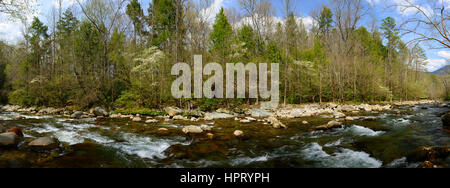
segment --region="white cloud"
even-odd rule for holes
[[[202,17],[210,23],[213,23],[215,19],[216,13],[217,15],[222,7],[223,7],[226,0],[215,0],[214,3],[211,4],[211,6],[200,11],[200,16]]]
[[[438,54],[438,56],[448,59],[450,59],[450,51],[440,51],[436,54]]]
[[[62,0],[61,3],[61,7],[63,8],[67,8],[75,4],[76,2],[77,4],[77,0]],[[59,8],[60,4],[59,6],[59,0],[53,0],[52,5],[57,8]],[[86,1],[85,0],[79,0],[81,4],[82,3]]]
[[[427,59],[428,63],[425,67],[429,72],[433,72],[447,65],[448,64],[446,59],[429,59],[428,61]]]

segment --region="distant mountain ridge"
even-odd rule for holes
[[[441,75],[443,74],[450,73],[450,65],[447,65],[438,70],[432,73],[435,74]]]

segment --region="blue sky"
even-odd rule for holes
[[[381,20],[389,16],[396,18],[399,22],[412,14],[405,12],[401,12],[398,8],[389,6],[393,3],[403,1],[401,0],[365,0],[365,3],[371,7],[368,13],[359,25],[369,27],[372,18],[375,18],[380,25]],[[23,38],[22,35],[23,28],[21,23],[8,20],[2,15],[0,15],[0,39],[13,43]],[[446,60],[450,58],[450,50],[444,49],[429,49],[427,44],[423,46],[426,50],[428,59],[428,63],[427,67],[428,71],[433,71],[447,64]],[[329,0],[290,0],[295,2],[294,10],[297,16],[305,18],[309,17],[312,10],[316,9],[322,5],[329,5]],[[53,6],[57,6],[57,0],[38,0],[39,7],[37,15],[44,23],[49,21],[51,17],[51,11]],[[212,0],[213,2],[211,7],[208,8],[214,11],[210,11],[213,16],[217,13],[220,7],[231,8],[235,8],[236,10],[240,10],[239,5],[239,0]],[[283,0],[268,0],[271,1],[276,10],[275,16],[282,17],[284,7]],[[71,5],[77,2],[74,0],[63,0],[63,8],[69,7]],[[151,0],[140,0],[141,4],[146,8]],[[403,39],[407,41],[411,39],[410,37],[404,37]],[[420,1],[424,2],[426,0],[412,0],[416,2]],[[34,15],[27,15],[31,19]],[[429,0],[433,2],[438,0]],[[445,2],[450,2],[449,0],[445,0]],[[428,4],[424,4],[425,8]]]

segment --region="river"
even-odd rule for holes
[[[87,119],[77,120],[54,116],[38,116],[8,112],[0,112],[0,125],[7,127],[17,126],[23,129],[25,140],[17,149],[0,150],[0,167],[54,167],[63,168],[67,167],[124,168],[182,168],[187,167],[200,168],[204,167],[247,168],[322,168],[333,167],[340,168],[416,168],[420,163],[408,161],[406,157],[408,153],[421,146],[450,146],[450,132],[443,129],[439,115],[448,110],[432,105],[396,107],[391,111],[365,113],[357,116],[375,116],[379,118],[375,121],[358,120],[347,122],[340,128],[327,131],[311,131],[314,126],[325,124],[332,119],[327,116],[282,120],[290,128],[286,129],[275,129],[261,122],[243,124],[233,120],[219,120],[195,123],[182,121],[148,124],[121,119]],[[41,153],[32,151],[26,147],[26,142],[42,136],[53,136],[61,142],[61,148],[51,153]],[[194,124],[206,124],[212,127],[213,139],[208,138],[205,134],[186,136],[181,130],[184,126]],[[242,130],[246,136],[242,138],[233,137],[233,132],[238,129]],[[165,128],[170,131],[166,134],[158,134],[158,128]],[[24,116],[26,120],[13,120],[20,115]],[[302,124],[306,120],[310,125]],[[448,157],[445,161],[450,164]]]

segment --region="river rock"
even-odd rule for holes
[[[450,111],[448,112],[447,112],[441,117],[443,124],[444,127],[450,127]]]
[[[216,110],[216,112],[221,113],[232,114],[232,111],[229,110],[224,108],[218,108],[220,109]]]
[[[235,130],[237,131],[234,131],[233,135],[236,137],[240,137],[244,136],[244,132],[240,130]]]
[[[64,109],[56,109],[52,107],[47,107],[49,108],[42,108],[41,111],[40,109],[38,113],[41,114],[57,114],[63,110]]]
[[[302,124],[305,125],[309,124],[309,122],[307,121],[302,121]]]
[[[348,121],[354,121],[354,118],[352,117],[346,117],[345,120]]]
[[[279,129],[280,128],[285,128],[286,130],[287,126],[285,125],[280,121],[276,118],[272,116],[273,117],[270,117],[267,119],[270,124],[275,128]]]
[[[7,147],[12,147],[17,146],[20,140],[19,136],[13,132],[9,132],[5,133],[1,133],[0,136],[0,146]]]
[[[444,104],[442,104],[438,107],[443,108],[449,107],[448,106],[448,104],[442,103]]]
[[[0,126],[0,133],[2,133],[6,131],[6,130],[1,124]]]
[[[208,121],[216,119],[222,119],[233,118],[234,116],[230,114],[222,113],[215,112],[211,113],[206,113],[204,119]]]
[[[71,115],[72,120],[73,119],[80,119],[82,115],[83,117],[84,113],[80,111],[77,111],[75,112]]]
[[[433,163],[429,161],[426,161],[422,163],[416,168],[430,169],[428,168],[436,168],[437,166],[433,164]]]
[[[36,139],[29,143],[28,146],[33,147],[31,148],[42,149],[50,150],[53,149],[58,148],[59,145],[58,140],[54,139],[56,138],[46,137],[42,137],[37,139]]]
[[[139,117],[135,117],[131,120],[134,122],[139,122],[143,120]]]
[[[333,113],[334,118],[338,119],[341,118],[345,117],[347,116],[343,113],[339,112],[334,112],[336,113]]]
[[[214,139],[214,134],[210,133],[207,133],[206,135],[209,139],[213,140],[211,139]]]
[[[93,109],[91,113],[92,113],[96,116],[100,116],[107,117],[109,116],[109,113],[104,109],[100,107],[97,107]]]
[[[13,119],[15,120],[24,120],[27,118],[23,116],[18,116]]]
[[[323,125],[316,127],[316,130],[328,130],[336,128],[340,128],[342,125],[342,123],[337,121],[332,121],[328,122],[328,124],[324,125]]]
[[[185,117],[180,115],[175,115],[177,116],[173,116],[173,120],[187,120],[189,119]]]
[[[192,133],[194,134],[198,134],[203,132],[203,129],[198,126],[187,126],[183,128],[182,131],[186,134]]]
[[[159,121],[154,119],[150,119],[145,122],[147,124],[155,123],[158,123]]]
[[[182,113],[182,110],[176,107],[167,107],[163,109],[165,110],[165,111],[169,116],[173,117],[174,116]]]
[[[112,114],[111,113],[110,118],[115,119],[121,118],[122,114],[118,113],[120,114]]]
[[[364,118],[364,120],[369,121],[376,121],[378,118],[374,116],[368,116]]]
[[[444,146],[439,146],[437,147],[420,147],[415,150],[411,152],[407,155],[407,160],[410,162],[422,162],[427,161],[446,160],[450,155],[450,147]]]
[[[210,131],[213,129],[209,126],[204,124],[199,127],[204,131]]]
[[[265,118],[269,117],[274,116],[276,115],[272,113],[262,109],[251,109],[250,111],[251,117],[256,118]]]
[[[344,112],[349,112],[358,111],[359,109],[354,106],[350,105],[344,105],[342,106],[341,106],[340,110]]]
[[[167,135],[169,132],[170,131],[166,128],[159,128],[157,132],[158,134],[163,135]]]
[[[24,136],[24,135],[21,128],[17,127],[12,127],[10,128],[9,128],[7,132],[11,132],[16,134],[19,138],[23,138]]]
[[[247,119],[243,119],[238,122],[242,123],[250,123],[251,121]]]

